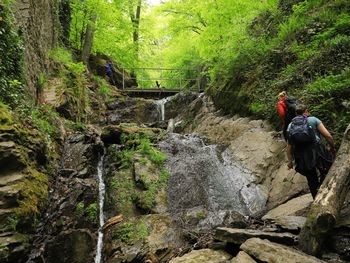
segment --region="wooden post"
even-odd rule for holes
[[[350,187],[350,124],[346,130],[339,150],[336,158],[329,172],[319,190],[309,212],[306,222],[299,235],[299,247],[305,252],[312,255],[318,255],[321,251],[323,242],[335,224]]]

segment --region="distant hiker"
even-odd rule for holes
[[[108,60],[105,67],[106,69],[106,74],[109,78],[110,83],[115,86],[116,85],[113,74],[115,71],[113,67],[113,65],[111,61],[109,60]]]
[[[297,99],[293,97],[289,97],[285,91],[283,91],[277,95],[278,99],[279,100],[277,104],[278,112],[280,118],[283,124],[283,135],[286,141],[287,141],[287,128],[292,119],[296,116],[295,113],[295,108],[297,104]]]
[[[306,106],[302,104],[298,104],[296,107],[296,116],[287,127],[288,139],[287,153],[288,161],[288,169],[293,169],[293,160],[294,158],[295,170],[302,175],[306,176],[311,194],[315,198],[318,190],[330,168],[335,154],[335,149],[332,135],[329,132],[318,118],[310,116]],[[321,135],[325,138],[330,147],[331,152],[329,152],[321,141]]]

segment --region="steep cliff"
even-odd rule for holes
[[[48,57],[48,51],[57,45],[62,31],[59,16],[59,9],[61,0],[18,0],[12,2],[12,8],[15,19],[15,24],[23,41],[24,54],[23,55],[23,67],[24,75],[29,91],[33,98],[40,99],[41,93],[40,86],[38,83],[40,77],[48,72],[50,68],[50,63]]]

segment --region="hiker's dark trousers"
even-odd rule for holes
[[[313,198],[315,198],[316,194],[317,194],[318,190],[322,183],[325,177],[325,175],[321,174],[320,177],[318,176],[317,169],[315,168],[311,170],[298,170],[296,171],[303,175],[307,178],[308,185]]]

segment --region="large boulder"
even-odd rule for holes
[[[246,253],[244,251],[240,251],[237,255],[236,257],[231,260],[231,263],[256,263],[256,261]]]
[[[289,201],[271,210],[265,215],[261,219],[268,220],[272,220],[276,218],[287,216],[306,216],[306,215],[309,210],[310,206],[313,201],[311,194],[306,194],[299,197],[292,199]]]
[[[254,237],[266,239],[276,242],[288,245],[292,245],[296,244],[297,237],[295,235],[288,233],[279,233],[263,231],[250,229],[243,229],[223,228],[216,228],[215,238],[218,240],[231,243],[238,244],[242,244],[247,240]]]
[[[45,257],[47,258],[47,262],[54,263],[70,262],[71,263],[80,263],[93,262],[95,250],[96,240],[92,234],[86,230],[78,229],[76,230],[71,230],[60,233],[59,235],[55,237],[46,244],[45,253]]]
[[[153,100],[149,100],[140,98],[134,98],[126,97],[122,100],[119,100],[112,102],[107,105],[107,124],[133,123],[144,124],[152,124],[158,122],[160,119],[160,117],[157,105]]]
[[[251,238],[242,244],[240,248],[248,254],[253,257],[259,260],[259,262],[273,262],[296,263],[320,263],[324,261],[318,259],[312,256],[310,256],[304,253],[289,247],[268,241],[269,240],[264,240],[257,238]]]
[[[199,250],[194,250],[189,253],[184,255],[180,257],[175,258],[170,261],[170,263],[204,263],[202,262],[211,263],[219,263],[224,262],[228,260],[232,257],[231,255],[223,251],[207,249],[203,249]]]
[[[106,258],[105,262],[110,263],[145,262],[149,257],[157,261],[150,261],[153,262],[167,262],[181,251],[186,245],[181,235],[181,231],[173,224],[169,216],[164,214],[160,215],[153,215],[143,216],[137,219],[131,219],[116,225],[111,226],[106,232],[104,253]]]

